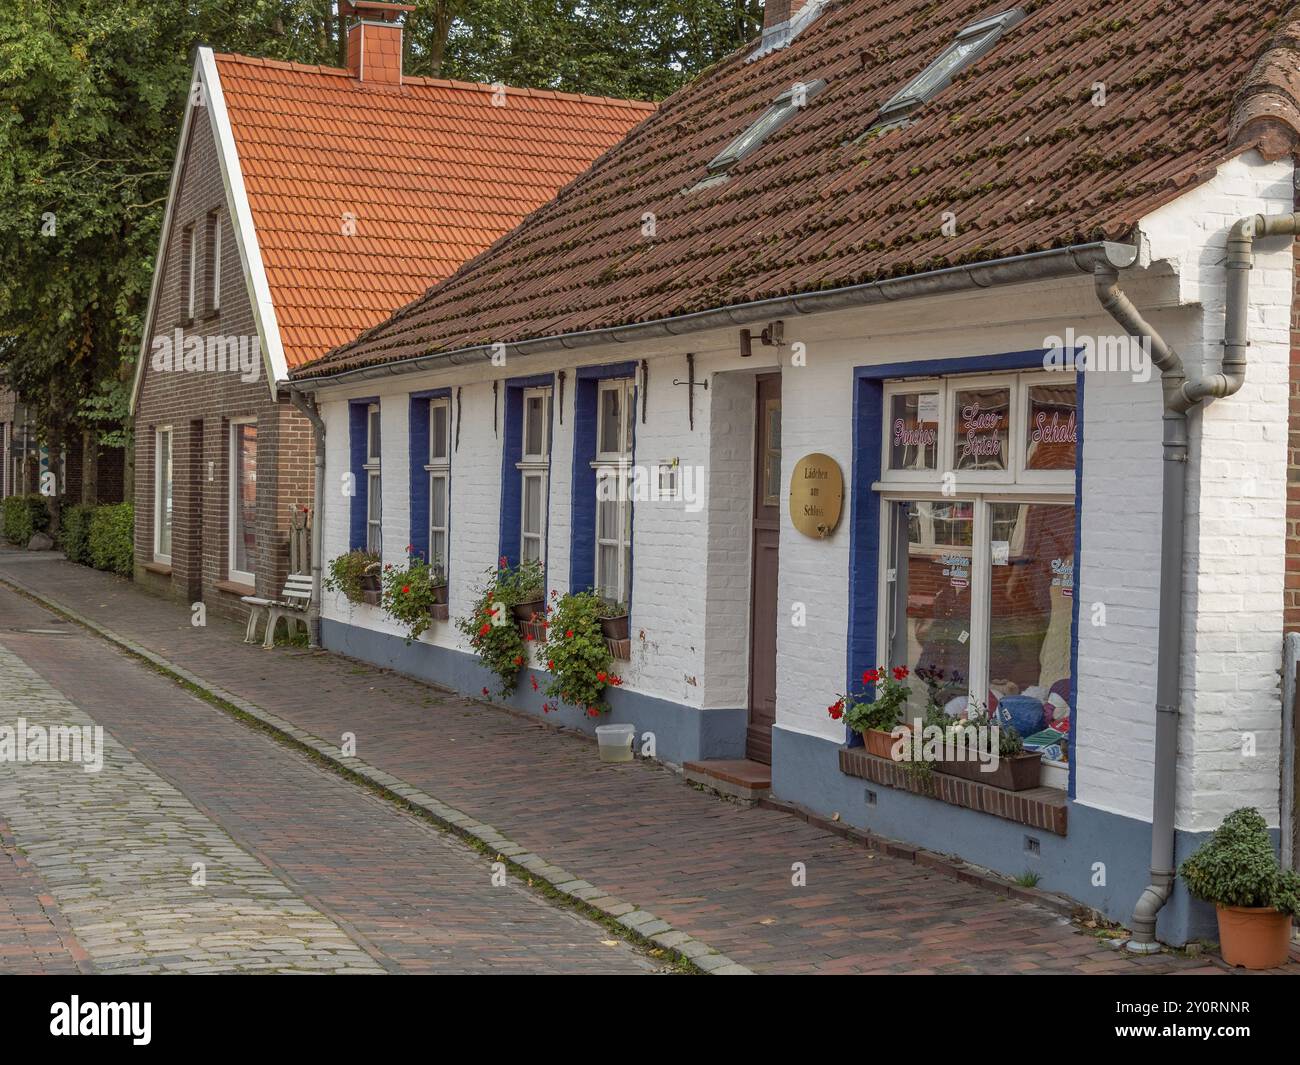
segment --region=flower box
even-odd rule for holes
[[[369,605],[380,606],[382,597],[382,584],[380,574],[364,574],[360,579],[361,601]]]
[[[893,760],[893,747],[896,740],[891,732],[873,729],[868,729],[862,733],[864,745],[869,753],[876,756]]]
[[[602,632],[606,639],[612,641],[624,641],[629,639],[629,615],[625,613],[617,616],[602,617],[600,621]]]
[[[977,760],[938,761],[934,763],[935,770],[948,775],[960,777],[1005,790],[1020,791],[1038,787],[1040,783],[1042,762],[1040,754],[1036,752],[1027,752],[1022,754],[1000,757],[996,771],[983,772],[984,763]]]

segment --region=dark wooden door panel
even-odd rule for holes
[[[757,377],[751,606],[749,718],[746,741],[747,757],[770,765],[772,729],[775,723],[776,697],[776,647],[777,635],[781,469],[780,464],[780,375],[766,375]]]

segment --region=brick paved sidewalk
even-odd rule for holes
[[[0,552],[0,576],[51,599],[332,744],[345,732],[355,733],[358,757],[489,825],[545,859],[653,913],[754,971],[793,973],[1134,973],[1222,971],[1214,961],[1167,954],[1140,959],[1115,950],[1043,906],[1004,897],[905,860],[887,857],[776,810],[740,807],[694,790],[666,769],[649,764],[602,766],[591,742],[340,656],[285,649],[267,651],[241,643],[242,628],[210,617],[207,629],[192,628],[187,607],[151,596],[125,581],[57,560]],[[805,863],[807,887],[791,886],[791,865]]]

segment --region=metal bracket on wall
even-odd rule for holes
[[[557,373],[559,388],[559,424],[563,426],[563,415],[565,392],[566,371],[561,370]]]
[[[493,416],[494,438],[498,437],[498,422],[497,403],[499,384],[498,380],[494,380],[493,385],[494,407]]]
[[[693,353],[686,353],[688,376],[686,381],[675,379],[671,382],[675,386],[684,385],[688,386],[688,425],[693,431],[694,387],[702,387],[706,392],[708,388],[708,379],[701,383],[695,382],[695,357]]]
[[[461,386],[458,386],[456,392],[456,426],[455,443],[454,447],[457,452],[459,448],[459,441],[462,413]]]
[[[642,424],[646,424],[646,415],[648,396],[648,360],[642,358],[641,363],[642,384],[641,407],[641,420]]]

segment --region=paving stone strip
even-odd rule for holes
[[[58,761],[0,762],[0,802],[19,846],[40,874],[98,972],[322,972],[381,973],[385,970],[336,925],[304,902],[177,791],[140,762],[108,733],[103,731],[103,765],[99,772],[87,772],[85,764]],[[23,718],[27,728],[92,727],[97,724],[6,648],[0,646],[0,704]],[[201,863],[206,884],[195,887],[196,863]],[[4,725],[17,728],[7,713]]]

